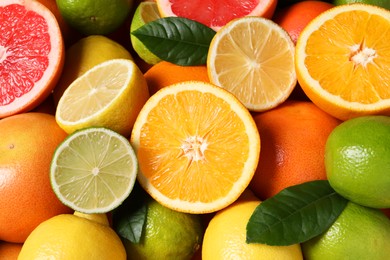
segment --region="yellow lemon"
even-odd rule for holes
[[[117,260],[126,259],[126,251],[119,237],[112,228],[108,224],[107,216],[103,214],[87,215],[76,212],[73,214],[62,214],[51,218],[41,223],[29,236],[23,245],[18,258],[20,260],[29,259],[54,259],[58,260],[81,259]]]

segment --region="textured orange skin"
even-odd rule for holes
[[[167,62],[168,61],[161,61],[150,68],[144,75],[148,85],[150,94],[152,95],[160,89],[169,85],[181,82],[192,80],[202,81],[205,82],[209,82],[209,78],[207,72],[207,68],[205,65],[199,66],[182,66]]]
[[[310,21],[321,13],[333,7],[333,4],[321,1],[303,1],[291,5],[277,11],[274,16],[273,20],[288,32],[292,39],[295,44],[302,30]]]
[[[50,165],[53,154],[57,146],[64,140],[67,135],[57,124],[53,115],[31,112],[16,115],[0,120],[0,209],[0,240],[20,243],[24,242],[27,237],[34,228],[43,221],[49,218],[62,213],[69,213],[74,212],[62,204],[58,199],[51,188],[49,174]]]
[[[324,160],[325,144],[328,136],[331,132],[341,121],[329,115],[321,110],[312,103],[304,101],[287,101],[275,109],[266,112],[254,114],[254,119],[258,127],[262,143],[258,167],[249,187],[260,199],[264,200],[276,194],[285,188],[294,185],[313,180],[325,180],[326,176]]]

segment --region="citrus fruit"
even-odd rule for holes
[[[246,16],[260,16],[271,19],[277,4],[277,0],[250,0],[248,1],[232,0],[226,3],[226,1],[210,0],[194,0],[190,1],[186,0],[156,0],[161,17],[169,17],[174,16],[187,18],[201,23],[217,31],[231,20]]]
[[[133,60],[131,54],[121,45],[105,36],[99,35],[93,35],[91,36],[83,37],[72,45],[66,50],[64,68],[59,81],[53,92],[54,101],[57,104],[65,89],[76,79],[94,66],[111,59],[128,59]]]
[[[192,214],[175,211],[163,206],[153,199],[149,199],[146,203],[147,212],[143,235],[140,243],[133,243],[128,240],[124,239],[123,242],[125,246],[127,254],[134,259],[190,259],[194,254],[200,248],[204,231],[201,220],[199,215]]]
[[[273,18],[273,20],[288,32],[292,39],[295,44],[300,33],[303,29],[310,21],[321,13],[333,7],[333,4],[322,1],[303,1],[288,6],[281,9],[277,10]]]
[[[21,243],[15,243],[0,241],[0,259],[5,260],[17,260],[19,254],[23,244]]]
[[[133,61],[126,59],[114,59],[98,64],[79,77],[68,87],[59,100],[56,111],[56,119],[58,123],[68,134],[82,128],[96,126],[100,126],[109,128],[125,136],[130,135],[131,129],[140,110],[149,97],[148,87],[145,79],[141,71]]]
[[[239,199],[231,205],[217,212],[210,222],[206,229],[202,246],[202,260],[229,259],[267,259],[271,260],[288,259],[303,259],[300,245],[296,244],[288,246],[273,246],[262,244],[246,242],[246,227],[250,217],[257,206],[261,203],[254,195],[246,190]]]
[[[126,138],[111,130],[104,128],[87,128],[75,132],[66,138],[58,147],[53,156],[50,171],[50,177],[52,188],[59,199],[66,205],[77,211],[87,213],[103,213],[108,212],[120,205],[125,200],[132,190],[136,179],[138,166],[136,157],[134,151],[129,142]]]
[[[138,116],[131,134],[131,142],[136,151],[140,168],[138,179],[142,187],[155,199],[163,205],[174,210],[191,213],[204,213],[213,212],[221,209],[235,201],[248,185],[255,171],[260,151],[260,138],[254,121],[248,110],[230,93],[223,89],[208,83],[197,81],[188,81],[168,86],[155,93],[145,104]]]
[[[81,214],[76,212],[73,214],[63,214],[50,218],[42,223],[32,232],[23,245],[19,255],[19,260],[42,259],[56,259],[60,260],[73,259],[93,259],[110,260],[114,259],[123,260],[127,259],[125,249],[119,237],[114,230],[109,227],[109,223],[105,214]]]
[[[1,87],[0,98],[0,118],[28,111],[36,107],[50,94],[58,80],[62,70],[64,61],[64,50],[63,41],[60,29],[56,19],[52,12],[43,5],[36,1],[10,0],[4,0],[0,2],[0,13],[1,19],[0,28],[1,32],[0,41],[0,83]]]
[[[299,83],[308,97],[323,110],[340,119],[344,120],[354,117],[371,114],[390,114],[390,91],[387,83],[390,79],[388,71],[388,64],[390,53],[388,46],[390,35],[383,32],[390,30],[390,11],[374,6],[362,4],[339,5],[322,13],[312,20],[301,33],[296,46],[296,69]]]
[[[383,260],[388,259],[390,252],[390,220],[379,210],[366,207],[350,202],[330,228],[321,235],[306,242],[302,243],[302,249],[305,259],[321,260],[336,259],[344,259],[348,256],[349,259],[370,259]]]
[[[55,122],[54,116],[47,114],[30,112],[11,116],[0,120],[0,178],[1,182],[0,189],[0,240],[21,243],[25,240],[31,231],[43,221],[58,214],[71,212],[71,210],[59,201],[52,190],[50,185],[49,172],[50,162],[56,146],[65,139],[67,135]]]
[[[336,5],[350,4],[357,3],[361,3],[366,4],[373,5],[381,7],[388,9],[390,9],[390,1],[388,0],[333,0],[332,3]]]
[[[363,116],[345,121],[333,130],[327,141],[325,149],[325,164],[327,176],[330,184],[339,194],[356,203],[366,206],[376,208],[390,208],[390,127],[390,117],[382,116]]]
[[[132,0],[113,0],[109,1],[101,0],[56,0],[57,4],[62,16],[69,25],[85,35],[104,35],[112,32],[123,24],[128,16],[131,10],[133,2]]]
[[[294,44],[288,34],[278,25],[272,21],[261,17],[245,17],[236,19],[230,22],[217,32],[211,41],[207,59],[207,65],[210,82],[231,92],[251,111],[264,111],[273,108],[285,101],[289,96],[295,87],[297,80],[294,65]]]
[[[142,60],[149,64],[155,64],[161,61],[161,59],[155,55],[136,37],[131,34],[134,31],[146,24],[160,18],[160,15],[158,10],[157,5],[154,1],[146,1],[142,2],[138,5],[132,18],[130,29],[130,37],[132,46],[134,50]]]
[[[285,188],[295,185],[314,180],[322,180],[326,179],[326,173],[324,163],[325,144],[329,135],[338,124],[339,126],[340,121],[321,110],[311,102],[303,101],[287,101],[276,108],[262,113],[254,113],[253,116],[259,131],[262,142],[262,147],[258,166],[256,172],[251,181],[250,187],[259,198],[264,200],[275,195]]]
[[[173,84],[182,82],[187,81],[198,81],[209,82],[207,71],[207,67],[205,65],[193,66],[183,66],[177,65],[166,61],[162,61],[154,65],[148,70],[144,74],[151,95],[158,91],[158,90],[162,88]]]

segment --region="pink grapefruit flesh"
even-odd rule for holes
[[[201,23],[217,31],[228,22],[236,18],[247,16],[261,16],[267,18],[271,18],[276,8],[277,0],[201,0],[157,0],[157,2],[161,17],[169,17],[174,16],[187,18]]]
[[[47,98],[57,82],[63,66],[64,54],[64,47],[60,29],[54,15],[44,6],[38,2],[30,0],[0,0],[0,7],[0,92],[0,118],[27,111],[36,107]]]

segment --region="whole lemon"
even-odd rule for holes
[[[367,259],[384,260],[389,259],[390,251],[390,221],[382,211],[375,209],[362,206],[352,202],[349,202],[346,207],[337,219],[326,232],[302,244],[303,253],[306,260],[353,259]]]
[[[327,176],[330,184],[336,192],[348,199],[361,205],[377,208],[390,208],[390,117],[384,116],[363,116],[345,121],[339,125],[332,131],[327,140],[325,147],[325,167]]]
[[[241,197],[235,202],[226,208],[216,213],[209,223],[204,235],[202,247],[202,260],[209,260],[244,259],[262,259],[273,260],[287,259],[296,260],[303,259],[300,245],[298,244],[287,246],[272,246],[263,244],[251,243],[246,243],[246,226],[250,217],[255,209],[261,202],[249,191],[245,191]]]
[[[51,218],[41,223],[29,236],[23,245],[19,255],[19,260],[43,259],[70,260],[68,259],[111,260],[117,260],[126,259],[126,254],[125,249],[119,237],[111,227],[105,214],[84,214],[77,212],[73,214],[62,214]]]

